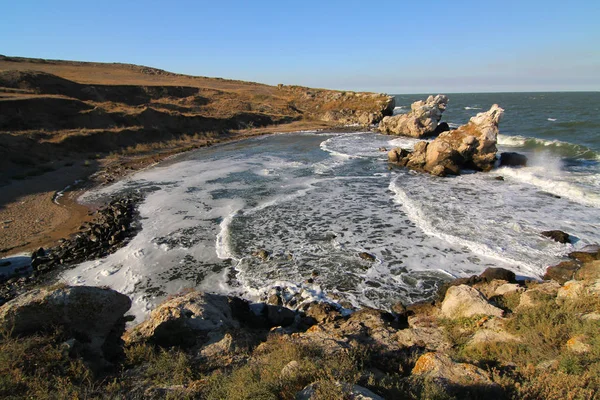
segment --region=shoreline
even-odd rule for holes
[[[0,199],[0,220],[3,234],[0,238],[0,259],[30,253],[40,248],[52,247],[58,245],[59,241],[77,233],[82,224],[91,221],[93,212],[103,205],[84,205],[77,200],[86,193],[104,185],[112,184],[142,170],[153,167],[174,157],[209,146],[225,144],[271,134],[288,133],[310,130],[322,132],[351,132],[369,130],[362,127],[337,126],[319,121],[295,123],[245,130],[219,138],[205,139],[192,144],[186,143],[161,151],[133,156],[108,156],[94,161],[93,165],[89,165],[89,160],[73,159],[67,161],[63,167],[42,175],[22,180],[12,180],[4,186]],[[48,186],[41,190],[37,190],[41,186]],[[43,190],[51,186],[52,190]]]

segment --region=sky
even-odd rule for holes
[[[110,0],[94,1],[0,0],[0,55],[102,62],[121,62],[145,65],[185,74],[230,78],[274,84],[282,83],[334,89],[394,93],[435,93],[530,91],[600,91],[600,0],[410,1],[303,0],[253,1],[164,1]]]

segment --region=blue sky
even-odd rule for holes
[[[348,90],[364,90],[393,93],[582,90],[600,90],[600,1],[511,0],[495,1],[326,1],[229,1],[111,1],[64,1],[0,0],[3,4],[0,20],[0,54],[18,56],[108,62],[123,62],[147,65],[181,73],[256,81],[272,84],[283,83]]]

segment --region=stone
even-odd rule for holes
[[[503,311],[489,303],[481,293],[472,287],[465,285],[451,286],[447,291],[441,306],[441,313],[444,317],[454,319],[464,317],[471,317],[477,315],[486,315],[500,317],[503,315]]]
[[[539,302],[540,298],[545,297],[556,297],[558,291],[561,287],[561,285],[554,281],[550,281],[538,284],[537,284],[525,290],[521,295],[519,304],[517,308],[524,308],[536,306]]]
[[[339,382],[334,383],[339,387],[344,395],[343,399],[364,400],[385,400],[384,398],[363,387],[356,385],[351,385],[347,383]],[[317,390],[320,384],[318,381],[307,386],[301,391],[296,394],[295,399],[298,400],[313,400],[317,399]]]
[[[468,346],[472,345],[481,344],[493,343],[506,342],[519,342],[522,340],[520,338],[514,335],[502,330],[498,331],[490,329],[482,329],[475,332],[475,333],[468,343]]]
[[[420,138],[435,133],[442,115],[446,108],[449,99],[444,95],[439,94],[436,96],[430,96],[424,101],[420,101],[414,102],[411,106],[411,111],[406,114],[400,114],[392,116],[386,116],[379,124],[378,130],[383,133],[400,135]]]
[[[551,239],[557,242],[564,244],[570,243],[570,235],[562,231],[558,230],[552,230],[548,231],[540,232],[542,233],[540,234]]]
[[[369,253],[365,252],[361,252],[357,254],[360,258],[367,261],[372,262],[376,261],[376,257],[373,255]]]
[[[314,302],[309,304],[305,312],[306,316],[313,318],[319,323],[332,321],[340,317],[341,317],[341,313],[332,305],[328,303],[318,302]]]
[[[582,315],[581,319],[588,321],[596,321],[600,320],[600,313],[598,312],[593,312]]]
[[[579,297],[585,293],[586,289],[584,282],[575,280],[571,280],[564,283],[562,287],[558,290],[557,295],[557,299],[575,299]]]
[[[122,322],[124,328],[123,315],[131,308],[131,300],[126,296],[111,289],[86,286],[56,286],[32,290],[4,304],[0,309],[0,325],[5,331],[15,335],[26,335],[50,331],[60,326],[64,329],[67,334],[77,338],[79,342],[85,342],[86,348],[99,355],[103,353],[102,347],[112,331],[117,329]]]
[[[579,251],[572,252],[568,254],[568,257],[577,261],[584,262],[582,263],[600,260],[600,249],[596,249],[596,248],[591,246],[584,248]]]
[[[300,369],[300,365],[297,360],[292,360],[287,364],[283,367],[280,373],[280,378],[285,379],[289,378],[293,378],[299,373]]]
[[[488,281],[497,280],[502,280],[506,281],[510,283],[516,283],[516,277],[515,273],[509,270],[502,268],[498,268],[488,267],[478,276]]]
[[[494,104],[489,111],[478,114],[470,119],[469,123],[458,128],[441,134],[431,142],[419,142],[406,158],[405,165],[412,169],[424,171],[440,176],[453,175],[459,175],[462,169],[471,169],[479,171],[488,171],[492,169],[496,161],[498,125],[505,110]]]
[[[548,267],[544,276],[544,280],[553,280],[561,284],[573,279],[578,270],[581,268],[581,263],[577,261],[573,260],[564,261],[554,266]]]
[[[592,348],[588,342],[588,338],[584,335],[578,335],[571,338],[566,342],[566,346],[569,351],[580,354],[590,352]]]
[[[388,152],[388,161],[392,163],[399,163],[410,154],[407,150],[396,147],[397,148],[394,148]]]
[[[588,262],[584,263],[581,268],[576,271],[574,277],[579,280],[591,280],[600,279],[600,260],[595,260]]]
[[[495,289],[494,294],[497,295],[501,296],[512,293],[516,293],[521,292],[525,290],[525,288],[524,288],[518,284],[514,283],[507,283],[501,285]]]
[[[126,333],[125,338],[126,343],[132,343],[148,341],[161,346],[177,346],[186,347],[196,344],[198,334],[206,334],[224,329],[239,328],[240,324],[238,320],[234,318],[233,312],[228,297],[219,295],[202,293],[194,291],[165,301],[151,312],[149,318]]]
[[[268,260],[269,256],[270,256],[269,252],[264,249],[260,249],[253,252],[252,255],[264,261]]]
[[[283,327],[291,325],[295,322],[296,314],[295,312],[285,307],[268,305],[263,309],[263,314],[266,318],[268,322],[271,326],[283,326]]]
[[[499,166],[501,167],[506,166],[510,167],[521,166],[527,166],[528,158],[524,155],[514,152],[504,152],[500,154],[500,161]]]
[[[488,373],[482,369],[467,363],[459,363],[455,362],[446,355],[441,353],[433,352],[429,352],[420,356],[415,365],[412,371],[412,375],[439,380],[457,385],[472,385],[476,384],[481,385],[494,385]]]

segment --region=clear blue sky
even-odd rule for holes
[[[351,90],[365,90],[393,93],[558,90],[600,90],[600,0],[440,1],[339,1],[335,0],[267,1],[164,1],[104,0],[92,1],[0,0],[0,54],[43,58],[142,64],[181,73],[256,81],[272,84],[283,83]]]

